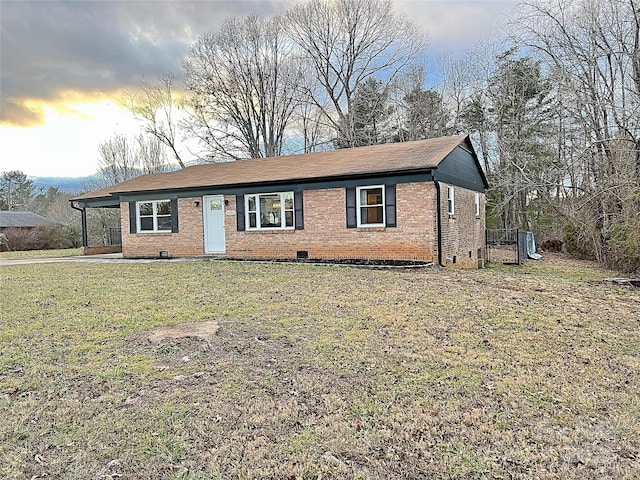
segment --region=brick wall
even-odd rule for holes
[[[142,233],[130,234],[129,229],[129,203],[121,203],[122,245],[123,257],[158,257],[160,251],[167,251],[171,257],[195,256],[204,254],[204,236],[202,210],[202,198],[178,198],[179,228],[178,233]],[[199,202],[199,206],[194,206],[195,201]]]
[[[82,255],[94,255],[107,254],[118,253],[122,252],[121,246],[82,246],[81,249]]]
[[[246,259],[295,259],[299,251],[307,251],[309,259],[345,259],[437,261],[436,212],[436,190],[432,182],[399,184],[396,188],[397,227],[346,228],[346,192],[344,188],[304,191],[304,230],[237,231],[236,215],[225,215],[226,252],[222,257]],[[123,229],[122,247],[124,257],[158,257],[160,251],[167,251],[171,257],[204,255],[204,238],[202,197],[179,199],[179,233],[145,233],[131,234]],[[477,268],[476,250],[484,245],[484,219],[475,219],[473,192],[468,192],[469,200],[462,189],[456,188],[456,207],[460,209],[452,219],[446,216],[446,186],[443,186],[443,228],[447,233],[446,242],[443,242],[443,257],[456,255],[456,266]],[[225,211],[236,210],[236,196],[227,194]],[[121,205],[122,225],[128,225],[128,203]],[[477,230],[482,226],[482,244],[477,244]],[[472,251],[475,263],[469,261],[468,251]],[[201,202],[195,207],[194,202]],[[484,205],[481,210],[484,216]]]
[[[252,231],[238,232],[227,218],[227,254],[238,258],[296,258],[298,251],[306,251],[311,259],[425,260],[433,260],[434,240],[433,222],[436,217],[433,199],[436,192],[432,184],[419,183],[397,184],[396,191],[397,213],[397,227],[346,228],[346,192],[344,188],[304,191],[304,229],[284,231]],[[235,209],[235,198],[229,198],[229,208]]]
[[[442,260],[444,264],[451,267],[468,268],[478,268],[480,260],[484,264],[485,248],[485,195],[480,193],[479,197],[480,203],[480,216],[475,215],[475,192],[454,186],[455,207],[453,216],[448,214],[447,184],[441,183],[441,194]]]

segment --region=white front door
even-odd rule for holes
[[[203,197],[204,233],[204,239],[205,253],[222,253],[226,252],[225,228],[224,195],[215,195],[213,196],[207,196]]]

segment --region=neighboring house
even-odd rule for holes
[[[41,224],[56,225],[54,221],[35,213],[26,211],[0,211],[0,251],[6,251],[8,248],[9,237],[15,237],[17,231],[31,230]]]
[[[199,165],[172,172],[141,176],[104,189],[80,195],[71,200],[74,208],[81,210],[86,224],[86,207],[120,207],[123,228],[122,249],[124,257],[176,257],[205,255],[242,259],[281,259],[429,261],[474,269],[483,264],[485,244],[485,191],[488,185],[468,136],[461,135],[411,142],[387,144],[299,155]]]
[[[54,221],[35,213],[26,211],[0,211],[0,232],[4,232],[9,229],[19,228],[22,229],[32,229],[39,225],[44,224],[57,225]]]

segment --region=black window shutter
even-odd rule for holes
[[[137,218],[136,206],[136,202],[129,202],[129,217],[130,229],[130,233],[133,234],[137,233],[137,223],[136,216]]]
[[[245,231],[245,214],[244,195],[236,195],[236,207],[237,227],[237,231]]]
[[[295,225],[295,229],[300,230],[304,229],[304,225],[303,202],[303,191],[294,191],[294,203]]]
[[[171,213],[171,229],[172,233],[179,233],[178,210],[178,199],[173,197],[170,201]]]
[[[391,184],[389,185],[385,185],[385,207],[386,227],[396,227],[396,184]]]
[[[357,228],[356,199],[356,187],[346,187],[346,223],[347,228]]]

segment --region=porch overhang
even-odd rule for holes
[[[109,196],[111,197],[106,197],[92,198],[77,200],[71,199],[70,202],[73,208],[77,209],[90,208],[120,208],[120,200],[119,196],[115,197]]]
[[[77,199],[70,199],[70,204],[72,208],[81,212],[82,243],[83,251],[85,251],[89,248],[88,241],[87,212],[86,212],[87,208],[120,208],[120,201],[118,196],[108,196],[106,197],[86,198],[75,200]]]

